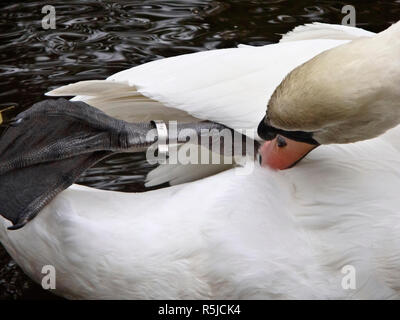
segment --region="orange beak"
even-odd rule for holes
[[[273,140],[267,141],[260,147],[259,152],[261,156],[261,164],[263,167],[268,166],[273,169],[280,170],[291,168],[307,155],[312,150],[318,146],[316,145],[310,144],[293,140],[279,135],[277,135]]]

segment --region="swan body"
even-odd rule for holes
[[[57,294],[70,298],[107,299],[300,299],[400,298],[400,224],[398,188],[400,181],[400,128],[395,128],[380,137],[355,144],[322,146],[293,169],[279,172],[251,163],[197,181],[139,194],[103,191],[75,185],[61,193],[21,230],[7,231],[11,223],[0,216],[0,240],[10,254],[29,276],[41,283],[43,265],[53,265],[57,272]],[[218,121],[234,128],[256,128],[270,95],[287,73],[297,66],[323,51],[348,42],[357,36],[372,36],[368,32],[358,29],[326,25],[310,26],[310,34],[301,28],[286,37],[282,43],[259,48],[247,47],[213,51],[160,60],[119,73],[108,80],[73,84],[50,93],[56,95],[70,94],[113,115],[128,119],[162,116],[166,119],[207,119]],[[354,289],[343,287],[343,271],[346,266],[355,268],[356,284]],[[191,174],[177,166],[174,174],[160,178],[160,171],[155,174],[157,179],[168,181],[182,173]],[[333,39],[324,39],[327,33]]]
[[[57,293],[68,298],[113,299],[253,299],[297,299],[398,298],[400,282],[400,225],[398,187],[400,180],[400,163],[399,150],[383,139],[378,139],[353,145],[321,147],[291,171],[277,172],[256,166],[251,174],[240,174],[245,168],[233,169],[196,182],[139,194],[130,194],[97,190],[75,185],[63,192],[34,219],[22,229],[15,231],[5,230],[11,224],[3,219],[0,228],[1,242],[29,276],[40,283],[42,265],[53,265],[57,271]],[[356,273],[356,290],[346,290],[342,288],[343,268],[348,265],[354,266]]]

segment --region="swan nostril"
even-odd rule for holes
[[[287,146],[287,142],[286,141],[282,136],[278,135],[277,138],[277,145],[279,148],[283,148],[283,147]]]

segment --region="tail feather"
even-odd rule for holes
[[[194,181],[211,176],[234,167],[234,165],[224,164],[189,164],[185,165],[177,164],[163,164],[149,172],[146,178],[145,186],[150,187],[160,185],[165,183],[169,183],[171,185],[176,185],[180,184]]]
[[[47,96],[75,96],[77,95],[94,96],[92,97],[109,95],[114,96],[118,95],[120,96],[131,95],[135,93],[135,89],[126,84],[113,81],[101,80],[89,80],[87,81],[82,81],[71,84],[64,86],[58,88],[46,93]]]
[[[72,101],[84,101],[88,104],[101,110],[109,115],[122,120],[134,122],[157,120],[161,120],[168,121],[173,120],[183,122],[195,122],[199,120],[190,115],[186,112],[175,108],[167,107],[163,104],[147,97],[138,92],[135,87],[125,83],[106,80],[92,80],[88,81],[83,81],[61,87],[46,93],[49,96],[75,96]]]
[[[146,180],[145,186],[150,187],[167,183],[174,185],[193,181],[201,179],[235,167],[237,165],[231,156],[223,156],[219,154],[215,154],[207,148],[203,146],[197,146],[198,156],[198,164],[182,164],[177,161],[173,163],[162,164],[148,173]],[[181,153],[183,145],[180,145],[170,149],[176,154]],[[208,157],[209,164],[201,164],[202,155]],[[213,158],[218,160],[218,164],[212,164]],[[177,159],[172,157],[168,160]]]
[[[375,33],[359,28],[348,26],[331,24],[319,23],[314,23],[312,24],[308,24],[295,27],[293,30],[283,35],[280,42],[284,42],[304,40],[319,39],[346,40],[353,40],[362,37],[371,37],[375,35]]]

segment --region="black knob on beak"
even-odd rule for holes
[[[258,126],[257,132],[260,138],[264,139],[265,140],[271,140],[275,138],[277,134],[277,133],[275,128],[268,125],[265,120],[265,116]]]

